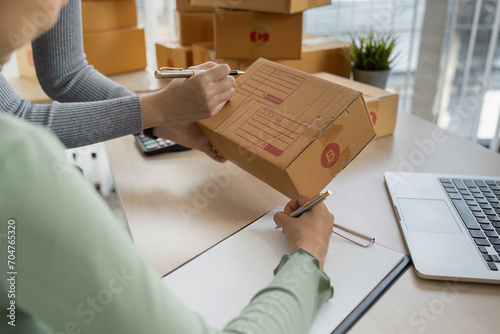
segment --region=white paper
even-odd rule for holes
[[[256,293],[267,286],[273,278],[273,271],[277,266],[283,254],[291,252],[281,230],[274,229],[273,214],[283,208],[276,208],[257,221],[195,258],[163,278],[163,283],[182,301],[190,308],[202,315],[208,324],[221,330],[232,319],[238,316]],[[324,270],[330,278],[335,291],[332,299],[326,302],[320,310],[309,333],[331,333],[354,309],[402,260],[405,255],[377,244],[367,248],[360,247],[333,234]]]

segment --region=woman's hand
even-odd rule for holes
[[[229,76],[230,70],[229,66],[224,64],[219,65],[213,62],[208,62],[201,65],[191,67],[190,69],[199,70],[205,70],[205,72],[199,73],[187,79],[175,79],[163,89],[157,92],[147,95],[141,96],[141,103],[143,114],[143,128],[149,128],[166,124],[193,122],[199,120],[211,117],[218,113],[229,99],[234,95],[234,89],[235,81],[234,77]]]
[[[217,162],[224,162],[227,160],[219,154],[212,146],[207,138],[199,128],[195,122],[188,122],[186,123],[178,123],[160,126],[153,129],[153,135],[171,140],[181,145],[195,149],[205,153]]]
[[[328,210],[325,204],[321,203],[313,207],[311,210],[304,213],[299,217],[295,218],[289,217],[289,215],[307,202],[309,198],[302,196],[298,196],[290,201],[286,206],[283,212],[275,213],[274,220],[277,225],[282,227],[283,231],[292,251],[301,247],[318,258],[320,264],[320,268],[323,269],[324,263],[328,250],[329,244],[333,229],[334,216]]]

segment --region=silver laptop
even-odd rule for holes
[[[500,177],[439,174],[409,173],[385,172],[384,177],[402,233],[418,275],[424,278],[491,283],[500,283]]]

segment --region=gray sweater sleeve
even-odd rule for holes
[[[44,90],[55,103],[44,105],[33,105],[17,96],[4,78],[0,74],[0,110],[4,111],[35,123],[43,125],[53,131],[68,148],[82,146],[119,137],[124,135],[142,132],[142,115],[140,97],[130,92],[118,85],[96,71],[86,62],[83,50],[80,0],[70,0],[68,4],[62,11],[58,23],[49,31],[36,40],[33,44],[33,51],[37,75]]]
[[[34,60],[38,79],[43,89],[51,99],[60,102],[76,102],[99,101],[135,95],[123,87],[115,83],[94,69],[86,60],[83,48],[81,13],[81,0],[69,0],[68,4],[61,12],[60,18],[53,28],[32,43]]]

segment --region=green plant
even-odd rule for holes
[[[349,53],[353,63],[353,67],[362,70],[374,71],[379,70],[387,70],[397,56],[393,52],[395,46],[398,38],[392,34],[394,33],[377,33],[371,30],[367,32],[357,35],[349,34],[352,44],[349,48]]]

